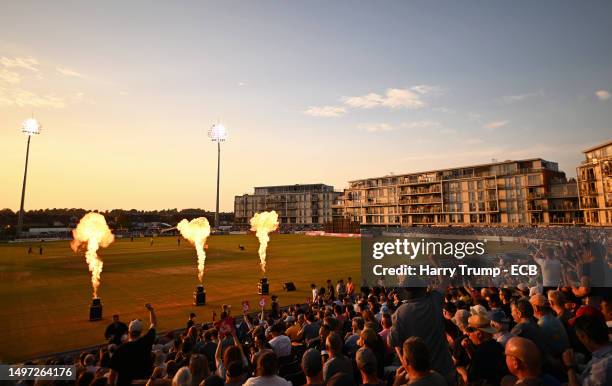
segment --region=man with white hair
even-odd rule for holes
[[[138,319],[131,321],[128,328],[128,337],[129,341],[121,345],[111,359],[110,364],[109,385],[130,385],[134,379],[145,379],[150,376],[152,369],[152,363],[151,350],[156,337],[156,331],[157,319],[153,307],[148,302],[144,307],[149,311],[150,321],[150,328],[146,334],[142,336],[143,322]]]

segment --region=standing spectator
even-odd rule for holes
[[[109,343],[119,345],[122,343],[123,336],[128,332],[128,326],[124,323],[119,320],[119,315],[115,313],[112,317],[113,322],[106,328],[105,333],[105,337]]]
[[[109,383],[112,385],[130,385],[134,379],[145,379],[149,377],[152,371],[152,360],[151,351],[156,335],[157,318],[152,305],[147,303],[145,306],[150,315],[150,327],[147,333],[142,336],[143,322],[137,319],[132,321],[128,328],[128,337],[129,341],[120,346],[111,358],[110,365]]]
[[[277,375],[278,369],[278,360],[276,356],[273,352],[266,352],[259,357],[257,363],[256,376],[248,379],[244,384],[246,386],[292,386],[290,382],[282,378]]]
[[[351,361],[342,353],[342,339],[337,333],[333,332],[329,334],[326,340],[326,349],[329,355],[329,359],[325,363],[323,369],[323,379],[326,381],[335,374],[341,372],[348,374],[352,377],[353,373],[353,369]]]
[[[421,338],[417,337],[411,337],[406,340],[403,345],[402,355],[399,356],[401,362],[401,366],[396,372],[394,386],[398,386],[406,384],[412,386],[448,386],[447,380],[440,374],[431,369],[431,357],[427,346]]]
[[[348,277],[346,286],[347,294],[351,299],[354,297],[355,293],[355,289],[354,284],[351,277]]]
[[[193,313],[190,313],[188,321],[186,324],[186,329],[188,330],[193,326],[196,324],[196,314],[192,312]]]
[[[431,354],[431,368],[451,380],[455,378],[455,372],[453,368],[450,354],[445,336],[445,329],[444,318],[442,313],[443,293],[445,287],[444,280],[439,288],[428,293],[424,287],[407,288],[409,300],[401,305],[392,316],[392,325],[389,337],[389,344],[398,351],[404,341],[409,337],[415,336],[423,339]]]
[[[321,353],[317,350],[313,349],[309,349],[302,355],[301,366],[302,370],[306,378],[306,385],[317,386],[323,386],[323,366],[321,357]]]

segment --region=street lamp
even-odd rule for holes
[[[25,165],[24,175],[22,189],[20,209],[18,219],[16,234],[17,237],[20,237],[22,230],[23,225],[24,209],[24,204],[26,184],[28,166],[29,152],[30,143],[32,135],[40,134],[41,126],[37,120],[33,118],[29,118],[23,122],[22,127],[22,132],[28,136],[27,145]]]
[[[212,142],[216,142],[218,146],[218,158],[217,179],[216,202],[216,209],[215,214],[214,225],[217,229],[219,226],[219,197],[220,175],[220,143],[225,141],[227,138],[227,131],[225,127],[219,123],[214,124],[208,132],[209,137],[210,137]]]

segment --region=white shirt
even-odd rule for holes
[[[292,347],[291,345],[291,341],[289,337],[285,335],[280,335],[268,341],[277,357],[283,357],[291,355],[291,351]]]
[[[558,259],[554,258],[550,258],[546,259],[542,258],[534,258],[535,262],[540,265],[542,274],[543,282],[543,286],[548,287],[555,287],[561,284],[562,272],[562,267],[561,263]]]
[[[264,376],[252,377],[247,380],[243,386],[292,386],[292,383],[282,378],[277,375],[271,376]]]

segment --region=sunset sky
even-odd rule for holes
[[[222,145],[221,210],[232,211],[234,195],[252,192],[253,186],[321,182],[343,189],[348,180],[509,159],[540,157],[556,162],[571,177],[584,149],[612,138],[612,1],[388,1],[384,2],[330,1],[207,1],[3,2],[0,11],[0,206],[18,210],[27,138],[20,131],[22,121],[33,114],[43,125],[42,134],[32,139],[25,209],[72,207],[107,209],[215,208],[216,148],[206,133],[218,119],[229,129],[229,141]]]

